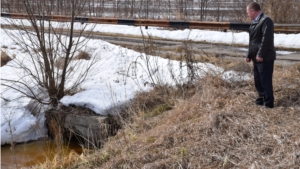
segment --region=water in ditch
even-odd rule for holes
[[[55,145],[53,140],[41,140],[39,141],[34,141],[22,144],[16,144],[13,149],[12,147],[11,149],[11,145],[5,145],[1,146],[1,169],[11,169],[28,168],[31,166],[38,164],[43,163],[48,159],[53,159],[53,157],[57,154],[58,150],[56,146]],[[73,151],[78,154],[82,154],[82,147],[77,143],[79,142],[72,141],[67,145],[65,145],[61,147],[65,156],[68,156],[71,151]]]

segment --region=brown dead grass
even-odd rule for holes
[[[86,60],[90,60],[91,57],[90,54],[85,51],[79,51],[79,53],[72,59],[75,60],[82,60],[80,59]],[[61,57],[59,58],[55,61],[54,66],[60,69],[63,69],[64,66],[65,58]]]
[[[12,60],[10,56],[7,55],[7,53],[1,50],[1,67],[5,65],[6,65],[6,63],[10,61],[11,60]]]
[[[65,58],[61,57],[59,58],[55,61],[54,66],[58,68],[59,69],[63,69],[65,60]]]
[[[200,80],[197,84],[175,88],[167,86],[158,86],[150,92],[139,93],[118,119],[122,127],[116,136],[110,138],[102,149],[79,155],[72,156],[71,160],[51,161],[36,167],[57,168],[63,165],[63,168],[120,168],[124,169],[139,168],[149,169],[172,168],[270,168],[297,168],[300,164],[300,78],[299,63],[292,66],[275,65],[274,77],[275,109],[268,109],[254,104],[256,93],[252,80],[228,83],[215,76],[208,76]],[[214,58],[210,62],[218,64],[224,63],[225,70],[233,70],[247,72],[251,71],[251,64],[231,61],[225,62],[219,58]]]
[[[159,168],[297,168],[300,164],[300,130],[299,126],[300,116],[300,72],[296,69],[298,65],[288,67],[282,66],[276,66],[274,74],[274,88],[276,101],[274,110],[254,105],[253,101],[256,96],[252,81],[246,82],[227,83],[218,77],[208,76],[187,90],[177,90],[168,87],[156,89],[148,93],[140,93],[134,101],[127,117],[123,117],[124,121],[123,129],[114,137],[110,139],[102,149],[92,154],[86,154],[70,168],[146,168],[152,169]],[[146,116],[162,104],[168,104],[173,109],[153,116]]]
[[[90,58],[90,54],[85,51],[79,51],[78,55],[74,57],[74,60],[78,60],[82,59],[86,60],[90,60],[91,56]]]

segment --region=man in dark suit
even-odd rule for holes
[[[274,66],[274,62],[276,58],[276,53],[274,45],[274,24],[271,18],[262,12],[259,4],[255,2],[251,2],[253,3],[248,4],[246,9],[248,15],[253,21],[250,27],[249,32],[249,47],[246,59],[246,63],[247,62],[253,61],[254,76],[255,86],[258,93],[258,97],[255,102],[258,105],[264,105],[265,107],[272,108],[274,107],[274,100],[272,79]]]

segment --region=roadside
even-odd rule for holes
[[[181,52],[188,44],[192,49],[194,54],[199,55],[215,56],[218,57],[242,59],[245,57],[247,51],[248,45],[241,44],[237,45],[238,44],[216,43],[212,43],[204,41],[180,40],[169,39],[151,36],[150,37],[144,37],[136,35],[121,34],[117,33],[112,33],[94,32],[92,38],[99,39],[106,41],[110,43],[131,49],[140,52],[144,52],[144,45],[151,45],[156,51],[157,55],[165,58],[171,55],[176,57],[180,57],[182,53]],[[276,63],[281,64],[291,64],[300,62],[300,48],[296,48],[284,47],[280,46],[276,47],[277,53],[277,58]]]
[[[169,58],[171,55],[174,59],[179,58],[183,55],[183,51],[188,44],[192,48],[195,58],[205,55],[206,56],[220,57],[226,59],[233,60],[244,60],[247,50],[248,45],[232,45],[226,44],[201,42],[189,41],[182,41],[166,39],[151,37],[151,41],[149,44],[149,39],[142,40],[142,37],[136,37],[124,35],[114,35],[102,33],[98,34],[93,36],[94,38],[98,38],[116,45],[118,45],[140,52],[144,52],[144,44],[149,45],[152,43],[153,50],[154,48],[158,57]],[[282,47],[277,47],[277,59],[274,64],[288,65],[298,63],[300,62],[300,49],[294,49]]]

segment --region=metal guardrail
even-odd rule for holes
[[[191,21],[169,20],[161,20],[139,19],[127,19],[109,18],[87,17],[75,17],[74,20],[76,22],[86,23],[107,24],[129,25],[132,26],[144,26],[149,27],[147,26],[164,27],[184,29],[186,28],[195,29],[211,29],[227,31],[228,30],[236,30],[247,31],[251,25],[248,23],[242,23],[220,22],[211,22]],[[274,24],[274,32],[295,33],[300,33],[300,24]],[[71,16],[61,16],[57,15],[49,16],[40,16],[36,15],[35,17],[38,19],[41,19],[62,22],[71,22]],[[27,19],[29,18],[27,14],[9,13],[1,13],[1,17],[11,18],[18,19]]]

